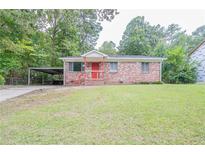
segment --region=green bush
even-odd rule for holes
[[[163,81],[165,81],[167,83],[178,83],[176,84],[183,83],[192,83],[196,82],[196,65],[188,60],[188,58],[183,48],[179,47],[176,47],[176,48],[168,50],[166,53],[167,60],[165,61],[163,69]]]
[[[0,76],[0,85],[4,85],[5,81],[4,77],[1,75]]]

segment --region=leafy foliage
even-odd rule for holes
[[[179,46],[183,47],[186,52],[189,52],[201,42],[205,37],[205,26],[202,26],[198,28],[190,35],[186,34],[186,31],[181,28],[178,24],[172,24],[170,25],[166,28],[159,25],[150,25],[150,23],[146,21],[145,21],[144,17],[138,16],[130,21],[127,26],[125,31],[124,32],[118,48],[120,53],[124,54],[151,55],[164,55],[162,50],[173,48],[177,46]],[[158,53],[158,49],[159,51],[161,53]]]
[[[144,17],[140,17],[140,16],[135,18],[128,24],[120,42],[120,44],[118,48],[120,52],[124,54],[143,55],[149,55],[153,52],[153,48],[157,45],[163,35],[163,28],[159,25],[155,26],[151,26],[149,23],[144,20]]]
[[[110,41],[104,41],[102,45],[101,46],[100,48],[99,46],[99,51],[104,53],[107,54],[116,54],[117,53],[116,48],[116,46],[114,42]]]
[[[181,28],[178,24],[171,24],[166,28],[159,25],[153,26],[148,23],[150,22],[145,21],[144,17],[138,16],[130,21],[130,23],[128,24],[120,42],[120,44],[118,48],[120,53],[125,54],[149,55],[154,56],[166,57],[167,59],[164,66],[163,73],[163,81],[170,83],[191,83],[196,81],[196,64],[190,62],[189,60],[188,53],[202,41],[205,37],[205,25],[198,28],[190,35],[186,34],[186,31]]]
[[[199,27],[191,34],[194,36],[204,38],[205,36],[205,25]]]
[[[186,56],[184,49],[181,47],[176,47],[172,49],[170,49],[166,51],[167,59],[164,64],[163,77],[164,81],[168,83],[192,83],[196,81],[196,68],[194,63],[189,62],[188,58]]]
[[[94,49],[99,36],[100,31],[102,30],[101,21],[112,21],[119,12],[114,9],[108,9],[92,10],[86,9],[88,10],[0,10],[0,74],[7,80],[13,77],[20,77],[25,78],[27,75],[27,68],[31,66],[60,66],[63,64],[58,58],[64,56],[79,55],[90,50]],[[99,50],[108,54],[116,54],[117,52],[123,54],[146,55],[168,57],[168,61],[165,65],[164,78],[169,83],[191,82],[194,80],[192,64],[188,60],[187,53],[203,40],[205,36],[205,26],[202,26],[196,29],[191,35],[187,35],[185,31],[177,24],[171,24],[166,28],[159,25],[152,25],[143,18],[145,17],[136,17],[128,24],[118,47],[119,51],[116,51],[115,44],[111,41],[105,41]],[[182,60],[182,62],[173,62],[178,58]],[[171,67],[172,74],[166,67]],[[180,54],[183,57],[179,57]]]
[[[100,9],[95,11],[97,11],[97,14],[100,21],[107,20],[108,21],[112,21],[117,14],[118,16],[119,12],[118,13],[117,9]]]
[[[4,85],[5,81],[4,77],[0,74],[0,85]]]
[[[108,9],[104,10],[0,10],[0,73],[7,79],[18,76],[22,78],[27,76],[27,68],[31,66],[61,66],[62,62],[58,58],[63,56],[78,55],[89,50],[94,49],[97,40],[99,36],[99,32],[103,29],[102,28],[100,21],[106,20],[110,21],[118,14],[117,10]]]
[[[0,10],[0,27],[1,25],[0,34],[0,69],[2,74],[5,75],[13,76],[18,74],[21,73],[19,70],[29,66],[34,61],[36,57],[35,55],[35,51],[33,47],[32,36],[35,33],[36,27],[35,28],[36,15],[34,11],[22,10]]]

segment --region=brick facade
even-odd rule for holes
[[[118,62],[118,71],[116,72],[110,72],[110,63],[104,63],[104,72],[105,70],[104,76],[104,80],[98,81],[92,81],[90,76],[90,80],[84,81],[83,84],[87,85],[106,84],[131,84],[143,82],[156,82],[160,81],[160,62],[150,62],[149,65],[149,72],[147,73],[143,73],[141,67],[141,62]],[[70,72],[69,69],[69,63],[65,63],[65,77],[64,79],[65,85],[75,85],[78,77],[81,72]],[[88,63],[87,65],[87,69],[91,70],[91,63]],[[103,65],[101,62],[100,65],[101,70],[103,69]]]

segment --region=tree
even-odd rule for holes
[[[38,23],[42,31],[46,31],[50,38],[51,46],[51,63],[53,66],[60,65],[58,58],[61,56],[79,55],[90,50],[94,49],[96,43],[99,36],[99,33],[102,29],[101,25],[99,21],[106,20],[111,21],[117,13],[116,14],[116,10],[111,10],[107,9],[107,10],[39,10],[40,19]]]
[[[117,50],[116,52],[116,46],[114,42],[110,41],[104,41],[102,45],[101,46],[100,48],[99,46],[99,51],[104,53],[107,54],[116,54]]]
[[[78,49],[81,53],[85,53],[86,51],[94,49],[94,48],[97,43],[97,41],[99,37],[99,33],[102,29],[101,23],[97,21],[97,15],[96,10],[81,10],[80,12],[79,10],[80,16],[80,17],[78,21],[79,28],[78,26],[79,32],[79,49]]]
[[[32,10],[0,10],[0,64],[0,68],[1,72],[0,73],[4,75],[6,74],[10,76],[13,76],[22,72],[17,70],[23,70],[24,68],[29,66],[33,61],[35,57],[35,51],[33,48],[32,36],[36,29],[35,23],[36,21],[36,15],[34,11]]]
[[[179,46],[172,49],[167,50],[166,53],[167,60],[164,62],[163,73],[163,81],[165,81],[167,83],[194,83],[196,80],[196,65],[188,60],[187,54],[183,48]]]
[[[0,74],[0,85],[4,85],[5,81],[4,77]]]
[[[122,39],[118,48],[121,53],[125,54],[144,55],[150,55],[153,53],[151,53],[163,36],[163,34],[164,28],[159,25],[155,26],[151,26],[149,23],[144,20],[144,17],[141,17],[139,16],[135,18],[131,20],[131,21],[127,26],[125,31],[123,34]]]
[[[76,27],[77,13],[73,10],[40,10],[38,11],[39,17],[38,22],[38,26],[41,31],[45,31],[47,36],[48,36],[48,41],[50,44],[50,54],[51,56],[50,63],[53,67],[54,66],[58,65],[58,58],[63,53],[75,50],[76,46],[76,43],[74,44],[73,42],[77,42],[77,38],[76,34],[77,32]],[[69,55],[69,53],[66,54]]]
[[[165,32],[165,38],[166,42],[169,46],[169,48],[173,48],[174,47],[179,46],[183,47],[185,51],[189,52],[195,48],[198,44],[202,42],[203,39],[204,41],[205,35],[205,26],[202,26],[198,28],[193,32],[192,31],[192,35],[190,35],[186,34],[186,31],[182,30],[182,28],[177,24],[172,24],[170,25],[169,25]]]
[[[109,9],[103,10],[0,10],[0,74],[7,79],[10,77],[18,76],[22,78],[27,76],[27,68],[31,66],[60,66],[62,62],[59,59],[59,57],[73,55],[78,55],[88,50],[94,49],[94,47],[99,36],[99,33],[102,29],[100,22],[104,20],[110,21],[118,14],[117,10]]]
[[[205,25],[198,27],[193,33],[192,31],[192,35],[198,37],[205,38]]]
[[[193,50],[193,49],[205,39],[205,25],[199,27],[194,31],[193,31],[191,36],[192,38],[190,42],[190,47],[189,51]]]
[[[117,14],[118,16],[119,12],[116,10],[118,9],[97,9],[99,10],[95,10],[97,11],[97,16],[98,14],[99,21],[107,20],[108,21],[112,21]]]
[[[177,24],[172,24],[170,25],[169,25],[167,29],[165,31],[165,37],[166,43],[168,43],[170,45],[174,44],[177,40],[178,42],[178,37],[179,39],[180,35],[185,34],[186,31],[183,31],[181,27]]]
[[[150,54],[152,56],[166,57],[165,56],[165,52],[169,47],[167,43],[166,44],[165,39],[164,41],[163,39],[159,41],[156,45],[153,51],[155,51]]]

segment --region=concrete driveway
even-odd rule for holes
[[[19,86],[21,87],[17,86],[13,86],[15,87],[9,87],[4,89],[0,89],[0,104],[2,101],[6,101],[5,100],[20,96],[31,92],[36,90],[45,89],[54,88],[54,86]]]

